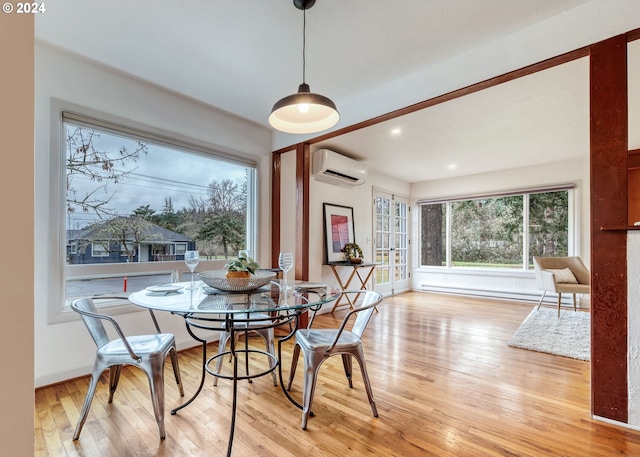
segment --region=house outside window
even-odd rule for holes
[[[567,256],[569,252],[569,223],[570,219],[569,202],[572,185],[558,189],[548,190],[538,190],[495,196],[425,202],[420,205],[421,231],[420,266],[454,268],[533,269],[533,256]]]

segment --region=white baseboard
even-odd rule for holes
[[[624,428],[629,429],[636,431],[640,431],[640,427],[621,422],[606,418],[594,415],[595,416],[592,416],[593,419],[599,421],[612,425],[617,426]]]
[[[480,297],[530,302],[536,304],[538,303],[543,291],[530,292],[532,291],[507,291],[492,289],[484,289],[433,285],[427,284],[420,284],[418,291],[431,292]],[[553,293],[547,293],[542,303],[545,305],[557,306],[557,295]],[[563,306],[573,307],[573,300],[571,294],[564,294],[561,302]],[[578,308],[589,308],[589,301],[578,296]]]

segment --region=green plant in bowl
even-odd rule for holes
[[[224,267],[227,272],[227,277],[247,277],[251,274],[255,274],[256,270],[260,268],[259,264],[254,260],[246,255],[245,253],[241,252],[237,259],[227,262]]]

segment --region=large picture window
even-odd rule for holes
[[[128,127],[112,124],[73,113],[63,113],[62,120],[66,186],[64,214],[66,237],[63,244],[76,247],[65,251],[65,303],[79,296],[127,292],[158,283],[168,282],[176,270],[185,270],[184,257],[185,250],[199,250],[201,259],[224,260],[234,256],[241,250],[255,251],[255,163],[235,159],[213,150]]]
[[[571,188],[566,188],[515,193],[510,195],[504,195],[421,203],[420,213],[421,221],[421,235],[420,256],[421,266],[492,268],[531,269],[533,256],[567,256],[569,249],[569,195]]]

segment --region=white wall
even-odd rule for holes
[[[323,266],[324,256],[323,203],[330,203],[338,205],[353,207],[354,212],[355,240],[362,248],[365,261],[373,261],[373,246],[371,242],[374,236],[373,215],[373,188],[397,195],[408,196],[410,188],[409,184],[375,171],[370,170],[365,184],[358,186],[338,186],[317,181],[311,177],[310,190],[310,259],[309,276],[310,280],[325,283],[337,287],[338,284],[329,266]],[[345,271],[341,274],[345,275],[351,272]]]
[[[582,257],[588,266],[590,261],[589,212],[589,164],[588,151],[583,151],[583,158],[533,167],[418,183],[409,184],[370,170],[367,182],[361,186],[338,186],[316,181],[312,176],[310,187],[310,256],[309,281],[338,285],[329,267],[322,265],[324,260],[323,217],[323,202],[354,207],[355,239],[363,249],[365,260],[373,260],[373,247],[370,242],[373,237],[373,188],[395,194],[411,197],[413,207],[412,216],[412,246],[419,246],[419,212],[414,202],[419,199],[457,196],[561,184],[574,184],[575,219],[572,223],[576,228],[573,240],[573,253]],[[533,272],[477,271],[455,269],[419,268],[419,258],[412,251],[412,290],[421,290],[424,284],[435,289],[467,291],[475,294],[485,291],[487,295],[536,300],[540,297]],[[282,177],[283,203],[282,207],[283,221],[281,242],[284,249],[293,249],[295,196],[295,152],[283,154]]]
[[[571,183],[575,184],[574,197],[575,211],[573,247],[573,254],[582,257],[586,265],[590,265],[590,233],[589,162],[588,151],[583,151],[583,158],[567,161],[531,167],[418,183],[411,185],[412,200],[453,197]],[[456,289],[462,292],[477,293],[485,293],[489,295],[537,300],[540,295],[537,289],[533,272],[513,272],[459,269],[419,268],[419,260],[417,257],[413,276],[412,287],[415,291],[425,287],[435,290],[449,290]],[[413,216],[414,247],[419,245],[419,211],[415,210]]]
[[[36,44],[35,61],[35,247],[39,260],[35,265],[35,385],[41,386],[91,372],[95,348],[85,328],[79,321],[49,324],[47,313],[50,300],[56,300],[56,282],[60,282],[60,271],[50,267],[55,261],[59,252],[58,209],[52,205],[50,182],[51,170],[56,170],[59,164],[51,163],[50,141],[52,124],[51,99],[89,108],[113,117],[130,120],[140,125],[162,130],[226,152],[255,157],[258,162],[260,198],[259,202],[259,220],[258,261],[268,261],[270,233],[269,195],[271,134],[269,130],[132,78],[40,44]],[[163,330],[175,333],[179,347],[192,346],[194,341],[185,333],[183,319],[168,315],[158,315]],[[146,310],[121,315],[119,319],[122,323],[125,331],[151,331],[151,324]]]

